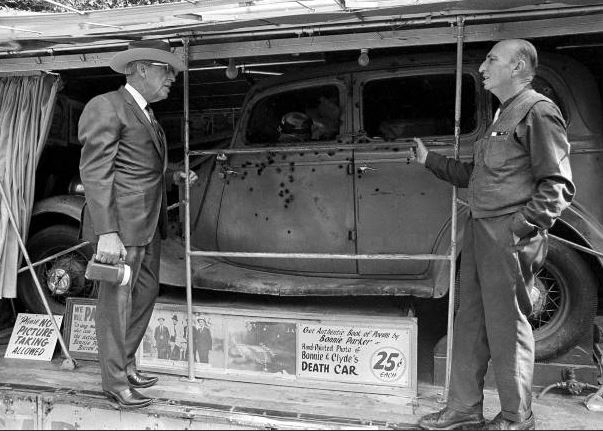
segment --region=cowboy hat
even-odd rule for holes
[[[127,50],[119,52],[113,56],[109,63],[110,67],[116,72],[124,74],[127,64],[134,61],[144,60],[169,64],[178,72],[185,70],[185,65],[179,57],[171,52],[169,43],[159,40],[141,40],[130,42]]]

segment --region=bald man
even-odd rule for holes
[[[490,429],[535,429],[535,419],[531,407],[531,388],[533,375],[535,343],[528,317],[532,310],[529,294],[534,284],[534,275],[545,259],[547,247],[547,231],[572,200],[576,190],[572,182],[565,122],[558,108],[552,101],[533,90],[530,85],[537,68],[537,52],[532,44],[524,40],[502,40],[492,48],[479,68],[485,88],[498,98],[500,105],[483,137],[474,144],[473,161],[469,163],[445,157],[427,149],[420,139],[416,139],[416,161],[422,163],[438,177],[460,187],[468,188],[470,215],[465,226],[460,269],[460,306],[455,320],[450,387],[447,405],[443,410],[425,416],[418,422],[422,429],[452,429],[469,426],[486,427]],[[483,415],[483,393],[484,379],[490,359],[494,371],[502,411],[486,425]]]

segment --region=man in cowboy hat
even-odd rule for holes
[[[180,58],[172,53],[168,43],[157,40],[144,40],[130,43],[128,49],[117,54],[110,60],[110,67],[115,71],[126,75],[127,84],[117,90],[94,97],[85,107],[79,121],[79,139],[83,146],[81,154],[80,173],[85,189],[86,205],[83,211],[82,237],[96,245],[96,259],[102,263],[116,264],[121,260],[131,266],[133,277],[126,287],[101,281],[97,308],[96,327],[103,390],[107,396],[121,406],[130,408],[147,406],[153,401],[135,389],[150,387],[157,382],[157,378],[142,375],[136,370],[135,353],[148,325],[159,288],[159,261],[161,241],[167,234],[166,181],[182,182],[186,177],[185,172],[176,172],[166,176],[167,160],[167,145],[164,133],[148,104],[166,99],[178,73],[186,68]],[[188,180],[193,184],[198,178],[192,171]]]

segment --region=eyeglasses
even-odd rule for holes
[[[168,73],[172,72],[175,76],[176,75],[179,73],[170,65],[165,63],[157,62],[149,62],[148,64],[155,66],[164,68],[167,74]]]

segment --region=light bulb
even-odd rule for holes
[[[358,58],[358,64],[363,67],[368,65],[370,60],[368,55],[368,51],[370,51],[366,48],[363,48],[359,51],[361,52]]]
[[[234,58],[230,58],[228,66],[225,73],[228,79],[235,79],[238,75],[238,68],[236,67]]]

